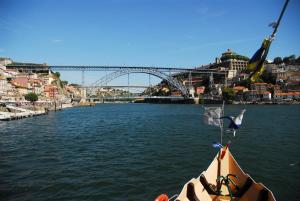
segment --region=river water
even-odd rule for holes
[[[46,115],[8,122],[0,122],[0,200],[11,201],[20,201],[73,200],[77,201],[86,200],[108,200],[117,201],[130,200],[134,201],[141,200],[145,201],[152,200],[159,194],[164,193],[171,195],[179,193],[184,184],[193,177],[197,177],[201,172],[207,168],[217,151],[211,146],[211,142],[219,140],[219,130],[215,127],[204,125],[201,119],[201,115],[205,109],[200,105],[119,104],[103,104],[93,107],[87,107],[73,108],[58,112],[52,112]],[[243,125],[234,139],[230,134],[225,134],[225,141],[232,140],[231,151],[244,171],[248,173],[257,181],[261,182],[272,190],[277,200],[290,201],[300,200],[300,136],[300,106],[294,105],[274,106],[254,105],[238,106],[230,105],[226,107],[226,114],[237,115],[241,109],[246,108]]]

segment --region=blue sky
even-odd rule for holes
[[[27,62],[47,63],[51,65],[130,65],[184,67],[192,67],[213,62],[216,57],[229,48],[243,55],[250,57],[259,47],[263,38],[269,36],[272,31],[268,24],[277,20],[280,11],[284,3],[283,0],[188,0],[63,0],[0,0],[0,56],[9,57],[16,61]],[[293,54],[300,55],[300,0],[290,0],[286,13],[283,18],[277,36],[270,49],[269,60],[277,56],[287,56]],[[63,78],[73,82],[79,82],[80,73],[63,73]],[[93,77],[94,73],[87,73],[87,77],[92,78],[86,82],[94,81],[98,75]]]

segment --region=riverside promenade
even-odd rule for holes
[[[34,106],[27,102],[1,102],[0,100],[0,121],[6,121],[22,119],[24,118],[48,114],[49,111],[59,111],[68,108],[83,106],[93,106],[96,104],[94,103],[64,103],[57,101],[59,102],[36,102]]]
[[[1,111],[0,114],[0,120],[2,121],[6,121],[20,119],[29,117],[34,116],[42,115],[47,113],[47,109],[46,111],[43,107],[43,109],[35,110],[31,110],[18,107],[16,107],[12,105],[6,105],[5,108],[9,111]]]

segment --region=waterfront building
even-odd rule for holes
[[[4,98],[8,96],[10,91],[12,91],[12,85],[8,82],[6,78],[0,77],[0,99],[6,99]]]
[[[47,84],[44,88],[44,92],[46,97],[53,100],[57,99],[57,97],[59,93],[58,94],[58,90],[57,86],[50,84],[48,86]]]
[[[277,102],[292,101],[294,96],[294,93],[292,92],[283,92],[285,93],[281,92],[283,93],[275,93],[274,96],[274,100]],[[298,98],[299,100],[299,96],[298,94]]]
[[[2,65],[6,67],[6,70],[18,72],[33,73],[49,73],[50,70],[49,69],[48,65],[45,63],[41,64],[33,63],[27,63],[15,62],[9,58],[2,58],[2,61],[0,57],[0,65]]]
[[[264,92],[263,93],[262,100],[267,101],[271,101],[272,97],[272,96],[271,92],[267,91],[266,91]]]
[[[299,69],[296,69],[288,66],[287,68],[286,77],[286,81],[289,82],[299,82],[300,84],[300,65],[299,67],[298,65]]]
[[[226,75],[227,79],[231,79],[235,77],[241,73],[243,71],[247,69],[247,67],[249,59],[248,57],[240,55],[228,49],[226,52],[222,53],[222,55],[220,58],[216,58],[214,63],[209,66],[210,69],[216,69],[219,71],[226,71],[227,73]]]
[[[8,87],[7,86],[7,80],[4,78],[0,78],[0,96],[3,95],[5,95],[7,91]]]
[[[56,74],[53,74],[46,64],[25,63],[21,63],[15,62],[8,58],[0,58],[0,99],[10,101],[23,101],[26,94],[33,92],[39,95],[39,100],[66,100],[69,94],[65,88],[65,86],[62,86],[59,79]]]
[[[245,98],[247,101],[256,102],[261,100],[261,98],[259,94],[258,94],[256,90],[247,90],[249,91],[245,92]]]
[[[267,64],[266,67],[266,71],[270,73],[275,77],[276,77],[276,81],[282,80],[286,80],[287,77],[286,73],[286,69],[284,63],[278,65],[276,64]]]
[[[249,60],[247,57],[240,55],[234,52],[229,49],[226,52],[222,53],[222,55],[220,59],[223,67],[227,68],[230,70],[235,70],[239,72],[246,69],[248,64],[248,60]]]
[[[30,89],[30,85],[29,80],[27,77],[18,77],[11,80],[11,82],[12,86],[18,90],[18,91],[21,95],[25,95],[25,94],[29,93]]]
[[[267,101],[271,101],[272,97],[272,93],[268,91],[268,84],[266,83],[255,83],[251,84],[251,90],[245,91],[245,96],[246,100],[254,102]]]
[[[196,93],[199,97],[199,95],[203,95],[205,91],[205,86],[200,86],[202,87],[197,87],[196,89]]]
[[[81,93],[80,95],[80,90],[77,88],[71,85],[67,86],[66,85],[66,89],[69,94],[69,97],[73,98],[78,97],[80,97]]]
[[[233,89],[235,93],[235,99],[238,100],[243,100],[245,99],[245,95],[248,91],[248,88],[243,86],[234,86]]]
[[[35,79],[29,79],[30,86],[32,91],[33,92],[38,95],[40,95],[43,91],[43,89],[42,80],[37,78]]]
[[[237,75],[233,78],[232,78],[231,82],[234,83],[241,82],[243,80],[247,79],[249,76],[249,74],[245,73],[241,73]]]
[[[300,91],[296,91],[298,92],[293,92],[293,99],[299,101],[300,101]]]
[[[39,95],[40,94],[41,94],[43,89],[42,88],[42,80],[37,78],[36,79],[28,77],[21,76],[19,77],[14,78],[11,80],[11,84],[18,90],[21,95],[24,95],[30,92],[33,92]]]
[[[282,92],[281,87],[280,85],[276,84],[274,85],[272,85],[272,89],[274,93],[278,93]]]
[[[251,89],[256,91],[260,94],[262,94],[267,91],[268,84],[266,83],[254,83],[252,84],[251,85]]]
[[[0,75],[2,75],[8,78],[10,78],[15,77],[18,73],[14,71],[11,71],[7,70],[5,66],[1,66],[0,64]]]
[[[195,95],[195,88],[192,86],[190,86],[189,89],[189,93],[190,97],[193,97],[194,99]]]
[[[0,57],[0,66],[3,65],[1,66],[5,66],[12,63],[13,61],[9,58],[4,57]]]
[[[172,91],[171,94],[171,96],[181,96],[182,95],[181,92],[180,92],[176,90],[177,91]]]
[[[202,77],[191,77],[190,81],[189,79],[186,79],[182,81],[182,82],[184,86],[189,87],[190,83],[192,86],[198,85],[202,83],[203,79]]]
[[[285,90],[289,92],[299,92],[300,90],[300,66],[298,65],[289,65],[287,66],[286,67],[286,79],[284,80],[285,86]]]

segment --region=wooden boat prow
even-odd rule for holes
[[[234,176],[230,177],[237,185],[239,187],[238,191],[233,184],[229,185],[233,193],[232,200],[237,201],[275,201],[275,199],[272,192],[262,184],[254,181],[248,174],[244,173],[228,149],[222,148],[221,152],[222,151],[226,151],[224,156],[221,160],[220,154],[217,154],[213,161],[209,166],[206,171],[203,171],[199,177],[191,179],[190,181],[185,184],[176,201],[226,201],[231,200],[226,184],[220,186],[220,182],[216,182],[219,176],[225,176],[229,174],[237,175],[237,178],[233,177]],[[217,189],[221,190],[220,194]]]

